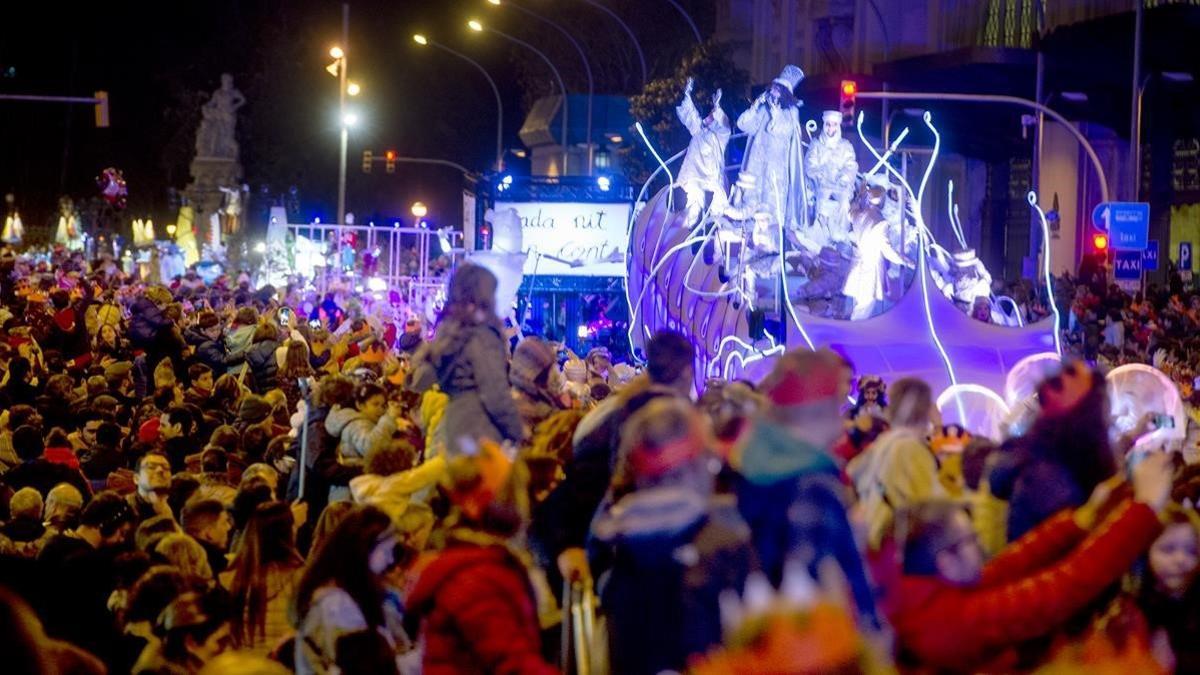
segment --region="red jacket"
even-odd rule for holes
[[[421,573],[408,599],[407,610],[422,616],[423,675],[454,675],[474,673],[515,674],[550,674],[558,671],[542,659],[540,648],[540,628],[535,604],[524,566],[502,547],[461,545],[448,548],[436,556]]]
[[[996,556],[985,568],[979,585],[961,588],[930,576],[907,576],[902,578],[891,618],[902,653],[926,667],[962,672],[1005,670],[1015,656],[1014,648],[1021,642],[1053,632],[1126,572],[1162,531],[1156,514],[1144,504],[1125,502],[1089,534],[1076,526],[1069,509],[1050,519]]]

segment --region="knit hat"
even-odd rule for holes
[[[524,391],[533,391],[539,388],[535,383],[539,377],[556,362],[556,356],[550,345],[540,338],[531,336],[520,341],[514,350],[510,367],[510,381],[513,386]]]
[[[154,416],[142,424],[138,429],[137,436],[138,440],[145,443],[154,443],[159,439],[161,426],[161,416]]]
[[[129,375],[134,365],[128,361],[121,361],[108,365],[104,371],[104,378],[111,384],[122,380]]]
[[[786,408],[824,401],[837,396],[842,386],[846,368],[843,361],[834,353],[827,349],[814,352],[795,352],[777,361],[775,368],[764,383],[764,391],[771,404],[776,407]]]
[[[447,486],[451,499],[468,517],[478,518],[499,494],[512,474],[513,462],[495,442],[483,438],[473,454],[459,454],[449,461]]]
[[[238,413],[238,423],[254,424],[265,420],[272,412],[272,406],[261,396],[253,394],[249,394],[242,399]]]
[[[17,491],[11,498],[9,504],[10,515],[14,518],[24,515],[40,519],[43,508],[43,500],[41,494],[35,489],[31,487],[26,487]]]

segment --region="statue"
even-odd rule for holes
[[[852,302],[851,320],[864,319],[873,315],[877,304],[886,299],[885,285],[888,263],[899,266],[916,267],[915,263],[893,247],[891,234],[892,224],[881,212],[890,185],[886,176],[875,174],[867,176],[862,198],[851,217],[856,229],[861,232],[854,261],[841,292]]]
[[[198,157],[237,159],[239,150],[235,137],[236,112],[246,101],[241,92],[234,88],[232,76],[226,73],[221,75],[221,86],[213,92],[209,100],[202,107],[202,120],[196,136],[196,152]]]
[[[802,128],[798,112],[801,103],[793,94],[794,89],[804,77],[803,70],[793,65],[787,65],[767,90],[738,119],[737,126],[749,136],[747,153],[743,171],[757,178],[753,190],[741,192],[741,201],[748,209],[746,216],[752,215],[758,205],[764,205],[771,210],[774,222],[781,223],[786,231],[792,233],[793,238],[808,226],[807,203],[801,137]]]
[[[712,99],[713,108],[709,116],[702,119],[691,97],[695,79],[689,78],[686,83],[683,100],[676,109],[677,116],[690,133],[691,138],[675,183],[684,190],[686,195],[687,223],[690,228],[699,223],[706,199],[706,192],[712,195],[709,212],[715,217],[721,214],[727,206],[727,190],[724,171],[725,151],[731,132],[728,119],[720,105],[722,90],[717,89]]]
[[[843,242],[849,238],[850,230],[847,219],[858,168],[855,152],[850,142],[842,137],[842,113],[837,111],[825,111],[822,115],[822,132],[809,146],[805,159],[806,174],[814,183],[815,202],[814,219],[821,236],[827,236],[830,241]]]

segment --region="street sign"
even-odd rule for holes
[[[1182,271],[1188,272],[1192,271],[1192,263],[1193,259],[1192,242],[1188,241],[1179,243],[1179,269]]]
[[[1150,240],[1147,247],[1143,253],[1142,266],[1145,271],[1153,271],[1159,268],[1159,240]]]
[[[1095,207],[1092,216],[1093,224],[1098,228],[1109,232],[1111,245],[1114,250],[1131,250],[1142,251],[1148,246],[1149,204],[1141,202],[1102,202]]]
[[[1142,263],[1142,251],[1116,251],[1114,262],[1114,278],[1117,280],[1140,280],[1143,268]]]

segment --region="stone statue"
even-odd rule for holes
[[[238,159],[238,145],[235,138],[236,112],[246,101],[241,92],[234,88],[232,76],[226,73],[221,75],[221,86],[213,92],[209,100],[202,107],[202,120],[196,136],[196,152],[198,157],[226,158],[234,160]]]
[[[822,116],[823,125],[822,132],[811,144],[805,156],[806,173],[813,182],[815,198],[815,223],[831,241],[842,242],[849,239],[850,229],[848,220],[849,208],[858,169],[855,152],[849,141],[842,137],[842,113],[837,111],[825,111]]]

